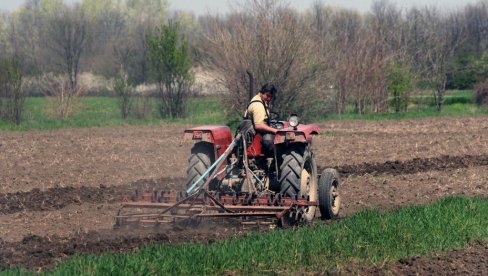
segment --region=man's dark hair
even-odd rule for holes
[[[260,92],[263,93],[269,93],[273,95],[277,92],[277,90],[273,84],[265,83],[267,84],[264,84],[261,88]]]

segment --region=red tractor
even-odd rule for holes
[[[226,195],[242,199],[241,204],[268,206],[274,201],[270,198],[279,198],[280,204],[291,208],[281,217],[289,223],[306,222],[312,222],[318,205],[322,219],[331,219],[337,217],[340,206],[340,198],[338,193],[339,183],[339,175],[335,169],[325,169],[319,177],[312,147],[312,137],[321,133],[317,124],[300,125],[298,116],[292,114],[288,121],[279,121],[275,113],[270,120],[273,127],[279,129],[275,136],[273,153],[264,153],[261,141],[262,135],[253,131],[252,123],[248,120],[243,120],[234,137],[228,126],[202,126],[186,130],[185,138],[194,140],[196,144],[192,147],[187,172],[187,192],[191,193],[203,188],[220,196]],[[205,182],[211,174],[213,178],[205,185],[197,185]],[[225,161],[217,162],[220,157],[224,157]]]

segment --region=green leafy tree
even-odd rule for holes
[[[487,80],[488,78],[488,50],[487,50],[482,53],[481,57],[474,62],[475,73],[477,81],[479,82],[483,82]]]
[[[448,89],[472,89],[476,82],[476,68],[472,65],[476,62],[476,57],[471,53],[466,54],[462,54],[457,56],[454,61],[449,64],[449,71],[447,75],[447,85],[446,85]]]
[[[191,71],[188,43],[184,37],[178,33],[178,24],[170,22],[169,24],[162,27],[157,34],[148,38],[149,58],[151,66],[151,71],[154,78],[158,85],[158,93],[160,100],[159,113],[164,118],[175,118],[184,116],[186,104],[193,81],[193,75]]]
[[[477,56],[471,52],[464,53],[457,56],[455,60],[450,64],[450,74],[448,74],[448,88],[453,89],[470,89],[474,88],[477,84],[482,83],[488,78],[488,51],[484,51],[484,52]]]
[[[127,119],[131,110],[133,102],[132,103],[132,98],[134,90],[132,85],[128,82],[127,77],[120,77],[115,79],[113,84],[113,88],[116,93],[118,97],[119,109],[120,107],[122,119]]]
[[[388,90],[393,98],[392,97],[391,103],[396,112],[407,111],[409,96],[408,92],[412,89],[412,78],[407,68],[400,64],[395,63],[391,65],[390,72],[388,79]]]
[[[474,99],[477,104],[483,105],[488,103],[488,51],[484,51],[479,59],[475,61],[473,66],[477,81],[477,83],[474,87]]]

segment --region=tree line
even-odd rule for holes
[[[80,3],[68,5],[62,0],[26,0],[20,10],[0,15],[0,78],[2,82],[0,100],[0,116],[20,122],[21,111],[12,111],[22,106],[21,93],[40,94],[56,98],[57,105],[73,96],[82,95],[85,89],[79,82],[80,72],[88,72],[114,80],[112,88],[120,98],[121,114],[124,119],[130,114],[135,85],[152,83],[156,84],[156,94],[160,100],[158,108],[162,117],[182,117],[186,100],[197,88],[193,86],[194,76],[192,69],[198,66],[216,74],[215,82],[224,87],[223,96],[230,115],[240,114],[247,104],[249,87],[246,71],[253,72],[256,86],[270,81],[279,87],[279,95],[273,104],[275,110],[283,114],[299,113],[309,117],[329,113],[344,113],[350,105],[355,113],[384,112],[392,108],[397,112],[406,111],[409,99],[416,89],[430,90],[438,110],[442,111],[446,89],[476,89],[479,93],[479,103],[484,102],[483,91],[487,95],[488,55],[488,0],[481,0],[453,11],[446,11],[436,7],[401,8],[387,0],[375,1],[368,12],[331,7],[318,0],[304,12],[291,8],[283,0],[248,0],[237,3],[228,14],[196,16],[188,12],[170,12],[168,0],[84,0]]]

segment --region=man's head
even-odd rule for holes
[[[268,83],[264,85],[263,85],[260,90],[261,100],[262,100],[267,103],[271,102],[271,101],[277,90],[273,84],[268,84]]]

